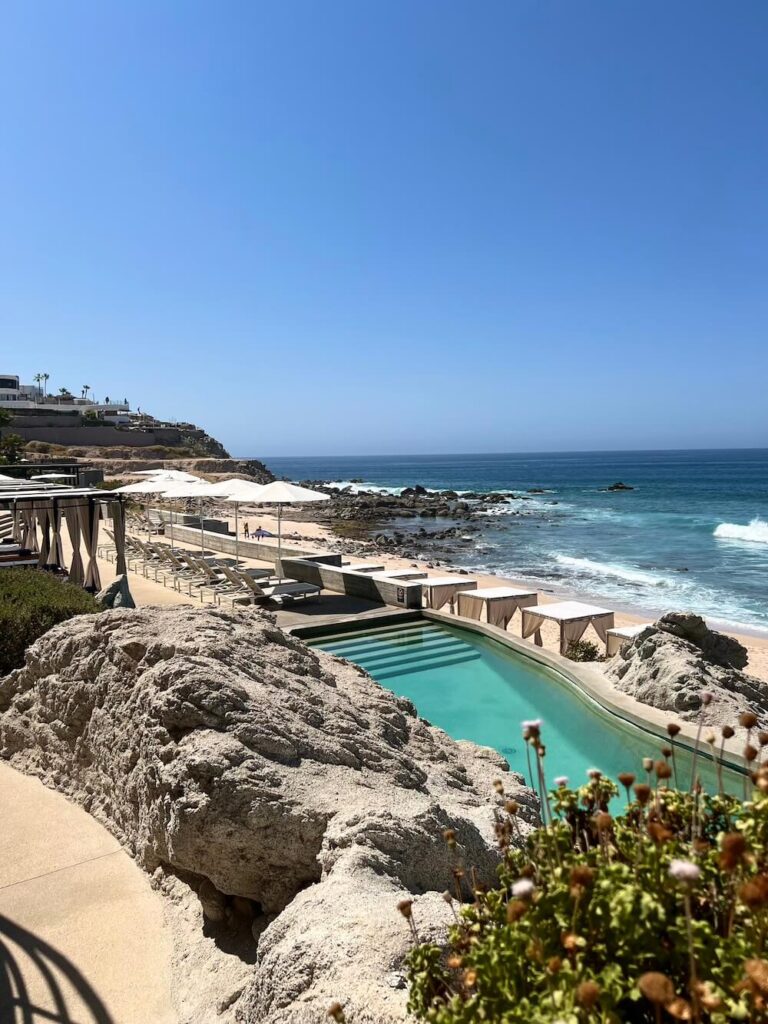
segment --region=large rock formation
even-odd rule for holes
[[[753,710],[764,724],[768,719],[768,684],[741,671],[747,661],[747,651],[736,640],[709,629],[699,616],[682,613],[668,613],[626,645],[606,666],[606,674],[617,688],[643,702],[663,710],[668,710],[684,720],[698,719],[702,705],[702,693],[709,692],[713,698],[705,717],[709,724],[728,724],[737,728],[739,714],[746,710]]]
[[[0,755],[75,799],[108,826],[148,870],[185,879],[197,891],[211,925],[222,927],[253,919],[253,934],[259,936],[258,961],[239,1000],[235,991],[222,1001],[242,1022],[320,1022],[333,998],[346,1003],[348,1021],[379,1022],[403,1019],[406,1001],[403,962],[409,943],[405,922],[395,909],[398,900],[412,894],[417,927],[428,936],[448,921],[451,912],[437,893],[450,886],[456,863],[474,867],[482,881],[493,882],[495,868],[493,780],[505,774],[506,762],[490,750],[455,741],[417,717],[411,703],[384,690],[360,669],[311,649],[278,629],[269,617],[253,611],[183,608],[123,610],[76,618],[50,631],[29,650],[26,666],[0,681]],[[520,800],[529,821],[536,815],[533,797],[517,776],[505,775],[505,788]],[[453,852],[441,837],[446,828],[455,829],[459,847]],[[210,1006],[183,1019],[214,1020]]]

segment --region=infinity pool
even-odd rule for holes
[[[512,768],[527,776],[526,749],[520,733],[522,720],[541,718],[546,749],[547,782],[551,788],[555,776],[566,775],[575,786],[586,780],[586,771],[594,766],[615,779],[620,771],[631,771],[642,777],[642,757],[660,758],[661,740],[604,709],[566,678],[484,636],[463,629],[428,620],[419,620],[409,623],[323,637],[309,641],[311,646],[348,659],[366,670],[384,686],[412,700],[420,715],[452,736],[493,747],[506,757]],[[691,754],[678,746],[675,751],[679,783],[687,788],[690,782]],[[716,791],[715,766],[701,757],[697,769],[707,790]],[[728,788],[738,795],[742,790],[741,778],[728,770]]]

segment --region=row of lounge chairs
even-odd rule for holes
[[[172,587],[180,592],[184,588],[189,596],[199,596],[202,603],[209,595],[213,603],[220,604],[224,599],[236,603],[260,603],[276,599],[283,602],[318,597],[322,589],[314,585],[291,580],[276,580],[267,569],[242,569],[214,559],[210,560],[189,551],[171,548],[169,544],[143,541],[135,537],[126,537],[126,561],[128,568]],[[100,547],[100,551],[110,562],[115,557],[114,543]],[[114,536],[107,530],[107,537],[113,542]]]

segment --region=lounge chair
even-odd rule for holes
[[[321,592],[321,588],[312,584],[291,580],[263,586],[251,576],[246,573],[225,569],[224,572],[234,585],[239,584],[244,594],[253,603],[270,600],[278,597],[291,600],[301,598],[318,597]]]

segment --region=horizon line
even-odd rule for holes
[[[465,451],[443,452],[402,452],[345,454],[326,453],[322,454],[254,455],[234,455],[234,459],[316,459],[327,458],[350,459],[373,458],[442,458],[457,456],[467,457],[476,456],[544,455],[625,454],[691,453],[696,452],[753,452],[768,451],[768,444],[742,447],[657,448],[551,449],[507,451]]]

